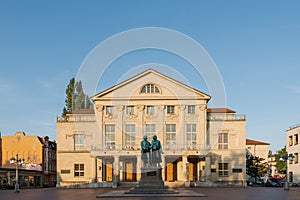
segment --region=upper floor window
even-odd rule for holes
[[[167,114],[175,114],[175,106],[174,105],[171,105],[167,106]]]
[[[298,134],[294,134],[294,145],[297,145],[298,143]]]
[[[176,144],[176,124],[166,124],[166,143],[167,145],[172,144]]]
[[[114,114],[114,107],[112,106],[106,106],[106,113],[107,115],[112,114]]]
[[[134,113],[134,106],[126,106],[126,115],[133,115]]]
[[[298,153],[295,153],[294,156],[294,164],[297,164],[298,162]]]
[[[289,136],[289,146],[292,146],[293,144],[293,136]]]
[[[114,149],[115,147],[116,140],[115,139],[115,125],[111,124],[112,125],[105,125],[105,141],[106,147],[111,148],[109,149]]]
[[[218,149],[228,149],[228,134],[226,133],[219,133],[218,136]]]
[[[190,145],[195,145],[196,143],[196,124],[187,124],[186,127],[186,136],[187,144]]]
[[[195,114],[195,105],[188,105],[187,108],[187,113],[190,114]]]
[[[134,146],[135,144],[135,125],[133,124],[126,124],[125,127],[125,145],[128,146]]]
[[[74,137],[74,150],[84,150],[84,134],[75,134]]]
[[[156,125],[154,124],[146,124],[146,135],[148,139],[148,141],[151,141],[153,137],[156,133]]]
[[[154,106],[146,106],[146,114],[149,115],[153,115],[154,113]]]
[[[147,84],[143,86],[141,90],[141,93],[160,93],[160,90],[159,89],[156,85],[152,84]]]

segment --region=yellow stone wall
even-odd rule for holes
[[[26,136],[25,133],[21,132],[17,132],[15,135],[11,136],[2,136],[2,166],[5,167],[13,167],[9,164],[11,158],[16,156],[17,153],[20,159],[21,158],[25,159],[24,163],[41,164],[42,164],[43,159],[42,161],[43,146],[41,142],[39,140],[37,136]]]

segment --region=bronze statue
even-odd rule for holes
[[[143,162],[143,166],[146,167],[146,166],[149,167],[151,166],[150,153],[151,145],[149,141],[148,142],[146,134],[143,138],[143,140],[141,142],[141,158]]]
[[[157,136],[155,135],[154,134],[153,139],[151,143],[152,155],[152,166],[155,167],[160,167],[160,164],[162,161],[161,157],[161,153],[162,149],[161,144],[159,140],[157,140]]]

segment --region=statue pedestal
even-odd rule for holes
[[[164,183],[162,179],[162,168],[160,167],[142,167],[141,170],[141,179],[139,182],[139,188],[152,188],[163,189],[164,187]]]
[[[167,188],[169,187],[164,186],[164,183],[162,179],[162,168],[160,167],[142,167],[141,170],[141,179],[139,182],[139,186],[132,189],[124,193],[127,194],[178,194],[178,191],[171,189]]]

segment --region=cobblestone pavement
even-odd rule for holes
[[[246,188],[189,188],[187,189],[207,195],[207,197],[171,197],[155,197],[155,199],[184,200],[184,199],[193,200],[197,199],[210,200],[295,200],[300,199],[300,188],[291,188],[290,190],[286,191],[282,188],[251,187]],[[37,199],[46,200],[97,200],[96,195],[102,194],[114,190],[126,190],[126,188],[111,189],[107,188],[95,189],[58,189],[55,188],[51,189],[44,189],[22,190],[18,193],[16,193],[12,190],[6,190],[0,191],[0,200],[39,200]],[[153,199],[153,197],[141,197],[119,198],[117,199],[133,199],[137,200],[142,199]],[[111,197],[106,199],[112,199]],[[183,188],[186,190],[187,188]]]

